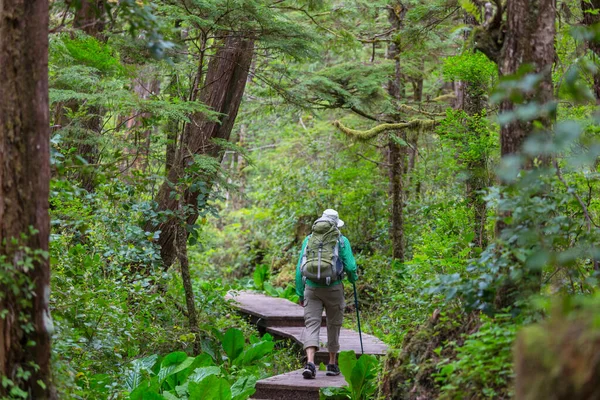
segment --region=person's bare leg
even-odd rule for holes
[[[315,355],[316,351],[316,347],[308,347],[307,349],[306,347],[307,362],[313,363],[314,364]]]
[[[329,352],[329,364],[333,365],[336,364],[337,364],[337,353],[335,352]]]

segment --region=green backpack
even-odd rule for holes
[[[326,218],[319,218],[313,225],[311,234],[302,256],[301,269],[301,273],[304,279],[308,279],[315,283],[328,285],[342,278],[343,269],[343,265],[339,257],[339,246],[342,236],[334,222]]]

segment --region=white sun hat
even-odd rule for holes
[[[326,209],[323,213],[322,217],[320,218],[326,218],[331,220],[336,223],[338,228],[344,226],[344,221],[339,218],[339,215],[337,211],[332,209]]]

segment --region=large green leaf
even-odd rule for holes
[[[187,354],[183,352],[174,352],[167,355],[161,362],[161,368],[158,373],[159,381],[165,390],[175,389],[178,383],[175,374],[184,370],[191,365],[194,359],[187,356]],[[183,364],[184,368],[180,368]]]
[[[203,353],[193,359],[193,362],[186,368],[179,372],[177,376],[178,382],[184,382],[197,368],[209,366],[214,366],[214,362],[212,358],[209,354]]]
[[[232,395],[229,383],[224,378],[220,378],[214,375],[211,375],[198,383],[194,382],[189,382],[188,390],[190,395],[189,400],[232,400]]]
[[[264,291],[269,295],[273,297],[280,297],[280,292],[272,284],[268,282],[264,282],[263,287],[264,287]]]
[[[160,384],[158,381],[158,377],[155,377],[150,380],[146,380],[142,381],[138,387],[130,393],[130,400],[143,400],[146,395],[150,393],[159,393],[160,389]]]
[[[366,395],[374,385],[372,385],[376,374],[376,369],[378,362],[376,358],[371,355],[363,354],[356,363],[350,375],[351,387],[355,399],[367,398]]]
[[[164,358],[161,363],[161,367],[165,367],[167,366],[180,364],[188,358],[187,354],[184,352],[173,352],[164,357]]]
[[[357,362],[355,352],[352,350],[348,351],[344,351],[340,352],[338,360],[340,370],[346,381],[350,385],[352,385],[351,378],[352,372]]]
[[[165,400],[179,400],[180,398],[180,397],[173,394],[169,392],[163,392],[163,396]]]
[[[235,362],[236,365],[249,365],[255,361],[260,359],[266,355],[272,352],[274,347],[274,343],[269,341],[263,341],[254,344],[246,348],[240,356]]]
[[[240,330],[234,328],[230,328],[225,334],[223,338],[222,345],[224,350],[228,357],[231,361],[235,360],[242,352],[245,344],[245,340],[243,334]]]
[[[132,361],[131,366],[125,373],[125,389],[131,392],[137,387],[138,387],[144,378],[152,374],[151,370],[153,366],[158,358],[158,355],[155,354],[150,356],[138,359]]]
[[[174,374],[182,371],[191,366],[195,359],[194,357],[189,357],[175,367],[172,373]]]
[[[188,380],[191,382],[199,383],[207,377],[213,375],[218,375],[222,372],[220,368],[215,366],[209,366],[207,367],[202,367],[198,368],[189,376]]]
[[[351,394],[349,391],[348,387],[326,387],[320,389],[319,398],[321,400],[342,400],[351,399]]]
[[[231,387],[231,392],[233,400],[246,400],[256,392],[255,386],[257,381],[257,377],[250,375],[252,376],[245,376],[238,379]]]
[[[158,393],[148,392],[143,394],[142,400],[165,400],[166,398],[162,395]]]

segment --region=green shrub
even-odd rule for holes
[[[439,372],[435,374],[435,379],[441,386],[441,394],[439,399],[488,398],[498,399],[509,398],[512,392],[511,386],[513,379],[512,347],[519,324],[510,315],[499,314],[493,319],[482,315],[483,323],[477,332],[465,336],[465,341],[461,347],[455,342],[450,344],[456,351],[456,357],[452,360],[447,358],[438,363]]]

